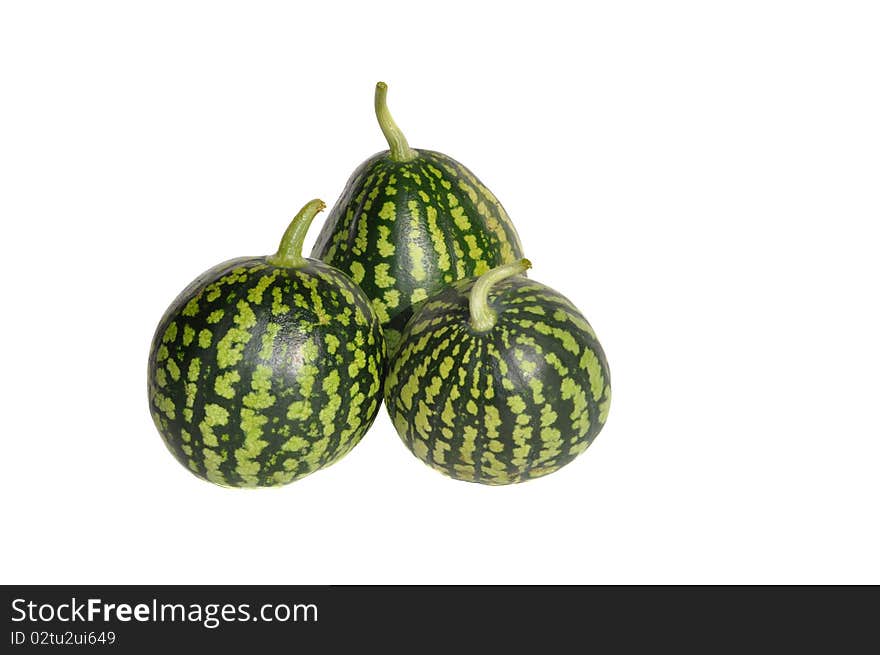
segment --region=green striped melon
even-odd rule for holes
[[[335,462],[357,444],[375,418],[381,401],[381,383],[385,365],[385,347],[381,326],[366,296],[349,277],[323,262],[301,257],[302,241],[314,215],[325,206],[318,200],[308,203],[290,225],[275,256],[234,259],[214,267],[197,278],[173,302],[157,326],[149,357],[149,403],[154,422],[171,453],[195,475],[220,485],[236,487],[263,487],[288,483]]]
[[[606,422],[611,396],[609,372],[605,355],[589,323],[570,301],[551,288],[520,275],[531,265],[525,260],[493,269],[476,280],[463,280],[431,297],[419,308],[405,328],[384,385],[385,403],[400,438],[421,461],[456,479],[499,485],[519,482],[546,475],[569,463],[589,446]]]
[[[366,292],[383,324],[390,354],[415,305],[454,281],[479,275],[500,264],[513,262],[522,257],[522,248],[516,231],[502,205],[471,171],[455,160],[439,152],[412,149],[392,119],[386,105],[387,86],[380,82],[376,89],[376,115],[390,148],[369,158],[354,172],[324,225],[311,254],[349,274]]]

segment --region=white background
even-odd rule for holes
[[[880,583],[880,487],[878,253],[880,207],[880,13],[872,2],[481,3],[449,1],[441,3],[4,3],[0,12],[0,213],[3,241],[0,395],[2,439],[0,581],[6,583]],[[228,491],[193,478],[167,453],[148,415],[145,366],[152,331],[168,303],[196,275],[224,258],[272,253],[290,217],[309,198],[335,200],[356,164],[385,146],[372,113],[373,86],[387,80],[391,110],[413,146],[441,150],[470,166],[505,204],[535,265],[531,275],[568,295],[593,323],[610,360],[615,397],[607,426],[587,453],[555,475],[514,487],[492,488],[449,480],[420,464],[401,444],[383,410],[362,444],[340,463],[283,489]]]

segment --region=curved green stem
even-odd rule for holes
[[[307,203],[292,220],[282,238],[277,253],[267,258],[270,264],[281,267],[294,268],[299,268],[306,264],[306,260],[302,254],[304,239],[315,216],[327,206],[321,199],[314,199]]]
[[[470,324],[473,329],[481,332],[489,330],[496,324],[497,316],[488,303],[488,294],[493,285],[505,279],[524,272],[533,266],[528,259],[523,258],[516,262],[496,267],[481,275],[474,284],[470,293],[469,301],[470,317]]]
[[[381,129],[389,145],[391,160],[399,162],[406,162],[415,159],[417,154],[409,145],[405,137],[391,116],[386,104],[387,86],[385,82],[378,82],[375,91],[375,113]]]

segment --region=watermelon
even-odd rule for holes
[[[352,175],[319,234],[311,254],[349,274],[366,292],[383,325],[390,354],[415,306],[428,297],[457,280],[479,275],[500,264],[511,263],[522,257],[522,248],[516,231],[502,205],[471,171],[449,156],[433,151],[412,149],[391,117],[386,104],[387,86],[381,82],[376,86],[375,105],[377,118],[390,148],[364,161]]]
[[[424,463],[456,479],[497,485],[521,482],[549,474],[567,464],[588,447],[606,422],[611,396],[609,371],[606,357],[589,323],[571,302],[555,290],[521,275],[531,265],[525,260],[495,268],[478,278],[459,281],[431,297],[419,308],[405,328],[384,385],[385,402],[393,423],[404,444]]]
[[[231,259],[208,270],[191,283],[170,305],[157,327],[149,355],[148,377],[149,407],[155,424],[170,452],[193,474],[219,485],[234,487],[263,487],[287,484],[338,460],[358,443],[376,416],[381,400],[381,382],[386,363],[381,325],[367,297],[348,276],[323,262],[302,257],[302,242],[312,218],[325,206],[317,199],[307,204],[291,223],[275,256]]]

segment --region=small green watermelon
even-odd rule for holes
[[[386,107],[387,86],[381,82],[376,86],[375,107],[378,122],[391,148],[369,158],[353,173],[318,237],[311,254],[349,274],[366,292],[383,325],[390,354],[416,304],[457,280],[479,275],[500,264],[511,263],[522,257],[522,248],[517,233],[502,205],[471,171],[455,160],[438,152],[411,149]]]
[[[381,384],[385,363],[385,346],[380,324],[365,294],[348,276],[320,261],[302,258],[302,243],[311,221],[325,204],[313,199],[292,221],[275,256],[232,259],[203,273],[176,298],[158,324],[149,356],[149,403],[154,422],[171,453],[195,475],[227,487],[259,487],[286,484],[338,460],[357,444],[376,417],[381,400]]]
[[[611,399],[609,372],[604,353],[589,323],[567,298],[550,288],[520,275],[531,265],[525,260],[493,269],[477,279],[463,280],[431,297],[417,311],[405,328],[383,389],[389,413],[402,440],[420,460],[453,478],[489,484],[510,484],[542,476],[563,467],[588,447],[605,423]]]

